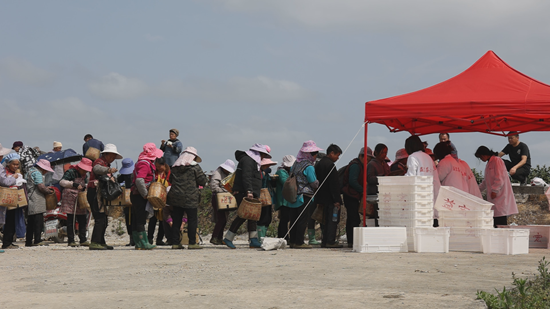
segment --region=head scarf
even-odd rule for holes
[[[181,166],[187,166],[197,164],[196,159],[196,158],[200,158],[195,148],[191,147],[187,147],[176,161],[172,167]],[[199,162],[201,161],[200,159]]]

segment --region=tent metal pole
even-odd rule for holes
[[[368,127],[368,123],[367,119],[365,119],[364,126],[365,127],[364,134],[364,151],[363,172],[363,193],[362,197],[363,213],[363,227],[366,227],[366,223],[367,193],[367,162],[366,164],[367,158],[367,147]],[[367,118],[367,104],[365,104],[365,118]]]

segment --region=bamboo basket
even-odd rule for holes
[[[53,194],[49,194],[45,195],[46,203],[46,209],[49,210],[55,210],[57,207],[57,203],[58,203],[56,194],[54,192]]]
[[[89,203],[87,199],[87,191],[82,191],[84,192],[79,192],[77,198],[77,204],[79,209],[90,209],[90,207]]]
[[[260,219],[261,213],[262,204],[259,199],[257,199],[243,198],[243,199],[237,210],[237,215],[243,219],[254,221],[258,221]]]
[[[218,210],[233,210],[237,209],[237,205],[235,197],[230,193],[226,192],[222,192],[224,193],[217,193],[216,196],[218,204]]]
[[[100,150],[98,149],[93,147],[89,147],[85,155],[85,157],[93,161],[97,160],[100,156]]]
[[[19,199],[19,197],[18,190],[16,190],[9,188],[0,187],[0,206],[9,207],[17,207]]]
[[[260,201],[263,207],[264,206],[268,206],[272,205],[272,199],[268,189],[266,188],[262,188],[261,190],[260,197]]]
[[[155,210],[161,209],[166,205],[166,201],[167,191],[165,186],[159,182],[153,182],[150,186],[148,191],[148,195],[147,198]]]

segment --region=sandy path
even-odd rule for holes
[[[349,249],[328,250],[324,249],[264,251],[251,249],[242,244],[235,250],[207,245],[203,250],[170,250],[168,246],[152,251],[135,251],[119,242],[115,250],[101,252],[78,248],[69,248],[64,244],[11,250],[1,255],[0,275],[2,283],[3,308],[71,308],[75,307],[96,308],[160,308],[168,306],[184,306],[194,308],[395,308],[485,308],[483,304],[475,300],[475,294],[478,289],[489,291],[511,283],[511,272],[525,275],[534,274],[539,260],[550,250],[532,249],[529,255],[507,256],[460,252],[441,254],[396,253],[362,254],[354,253]]]

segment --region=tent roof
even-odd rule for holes
[[[492,134],[504,135],[509,131],[527,132],[532,131],[550,131],[550,86],[523,74],[510,66],[502,60],[492,51],[488,52],[464,72],[439,84],[417,91],[389,98],[367,102],[365,108],[365,121],[369,123],[377,123],[385,125],[393,132],[406,131],[418,135],[443,132],[480,132]]]

